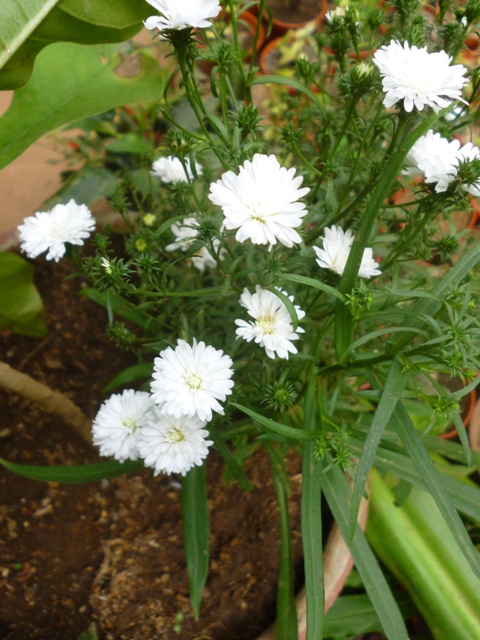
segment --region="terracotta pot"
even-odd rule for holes
[[[292,74],[282,73],[282,69],[280,65],[282,54],[281,50],[285,43],[288,36],[284,35],[283,36],[270,41],[263,49],[260,55],[260,59],[259,63],[261,72],[265,75],[273,75],[271,74],[284,75],[287,77],[293,76],[293,67],[291,67]],[[308,46],[308,42],[305,42],[303,52],[305,52],[307,58],[312,57],[312,53],[316,57],[316,53],[312,48]],[[312,85],[310,90],[318,91],[318,87]],[[285,70],[290,70],[290,67],[284,66]],[[295,89],[288,89],[293,93],[295,93]],[[294,60],[298,59],[297,55]]]
[[[286,33],[286,31],[298,29],[303,27],[310,21],[314,20],[318,28],[323,20],[328,8],[328,4],[327,0],[319,0],[319,12],[309,20],[297,23],[297,22],[289,22],[276,18],[275,7],[269,7],[272,12],[272,27],[271,36],[275,38]],[[267,11],[264,11],[263,18],[264,23],[268,25],[269,19],[269,15]],[[258,7],[254,7],[250,11],[258,13]]]

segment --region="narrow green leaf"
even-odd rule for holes
[[[306,640],[316,640],[323,637],[324,613],[325,603],[322,547],[321,480],[320,475],[323,464],[315,458],[315,442],[303,442],[302,447],[302,480],[301,525],[304,562],[307,616],[306,623],[307,633]],[[306,432],[314,432],[317,426],[321,428],[321,416],[317,408],[317,372],[314,366],[308,384],[304,404],[304,423]]]
[[[468,467],[471,465],[472,455],[469,439],[460,413],[457,410],[452,416],[452,420],[455,427],[463,449],[465,456]]]
[[[332,295],[344,303],[346,300],[345,296],[336,289],[332,287],[314,279],[299,275],[293,274],[282,274],[282,279],[283,279],[301,284],[312,287],[325,293]]]
[[[242,468],[220,435],[217,429],[213,427],[209,427],[209,432],[215,446],[224,460],[233,476],[246,491],[253,491],[253,484],[249,481]]]
[[[352,539],[356,526],[359,506],[364,493],[367,479],[374,462],[376,452],[383,433],[401,396],[406,384],[406,374],[402,373],[401,358],[397,356],[393,361],[389,370],[385,386],[370,427],[356,472],[351,507],[349,535]]]
[[[457,443],[431,436],[427,436],[423,438],[423,443],[429,451],[435,452],[445,457],[460,463],[465,463],[463,448]],[[473,451],[471,452],[472,460],[472,466],[477,469],[480,468],[480,452]]]
[[[153,371],[153,363],[139,363],[123,370],[110,381],[103,390],[103,394],[107,394],[118,387],[124,385],[129,384],[140,379],[148,379],[151,375]]]
[[[128,460],[122,463],[115,460],[98,463],[81,465],[51,466],[33,466],[14,463],[0,458],[0,464],[9,470],[19,475],[32,479],[44,482],[57,482],[70,484],[81,483],[101,480],[141,470],[145,467],[142,460],[134,461]]]
[[[208,571],[209,557],[209,517],[207,500],[206,477],[205,463],[201,466],[194,466],[186,475],[182,481],[181,497],[182,501],[182,524],[191,602],[195,616],[198,620],[203,591]]]
[[[261,75],[255,77],[250,84],[251,86],[259,84],[279,84],[293,88],[309,97],[313,104],[317,107],[320,112],[324,113],[324,108],[316,95],[307,87],[295,79],[279,75]]]
[[[350,549],[357,569],[361,577],[366,590],[377,613],[383,629],[389,640],[408,640],[408,634],[402,616],[388,584],[364,535],[357,525]],[[351,495],[347,481],[340,469],[332,466],[328,472],[322,474],[322,487],[329,506],[345,540],[349,538],[349,509],[348,505]]]
[[[406,332],[407,333],[414,333],[428,337],[428,333],[419,329],[410,327],[385,327],[387,328],[372,331],[351,343],[346,349],[342,357],[342,361],[345,361],[352,352],[359,347],[376,338],[389,334]]]
[[[148,318],[142,313],[138,311],[133,304],[128,302],[119,296],[114,295],[110,293],[104,293],[92,288],[87,288],[81,291],[81,295],[84,295],[97,304],[107,309],[123,318],[132,322],[140,327],[145,328],[148,322]]]
[[[279,513],[280,523],[280,563],[277,588],[276,623],[276,640],[298,640],[298,628],[294,589],[294,580],[293,561],[291,547],[291,536],[287,493],[284,480],[285,472],[283,461],[279,460],[270,444],[266,442],[265,447],[271,463]]]
[[[442,475],[437,472],[422,442],[419,434],[412,423],[408,414],[399,401],[392,416],[391,423],[404,444],[407,451],[425,484],[435,501],[457,544],[477,577],[480,577],[480,560],[478,554],[460,517],[455,509],[447,492]]]
[[[287,426],[276,422],[263,416],[252,410],[242,405],[232,402],[230,404],[248,415],[254,420],[266,428],[288,438],[290,438],[296,441],[315,441],[321,434],[321,432],[308,432]]]

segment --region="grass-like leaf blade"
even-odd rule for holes
[[[114,460],[97,463],[80,465],[50,466],[37,466],[14,463],[0,458],[0,464],[9,470],[19,475],[32,479],[44,482],[54,482],[71,484],[88,482],[111,478],[121,475],[141,470],[144,468],[144,463],[140,460],[135,461],[129,460],[122,463]]]

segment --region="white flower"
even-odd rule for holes
[[[196,238],[196,229],[200,226],[194,217],[188,217],[182,220],[180,224],[175,223],[171,226],[171,230],[175,236],[177,241],[166,246],[164,250],[171,251],[180,250],[184,252],[188,251]],[[192,263],[200,272],[204,271],[206,267],[214,268],[218,265],[216,261],[204,245],[191,257]],[[220,245],[219,239],[213,239],[213,246],[217,252]],[[226,252],[223,248],[220,251],[220,257],[223,261]]]
[[[147,0],[147,2],[163,15],[161,16],[150,16],[144,23],[146,28],[150,30],[157,29],[160,31],[167,29],[184,29],[189,27],[198,28],[205,28],[211,26],[210,18],[214,18],[220,13],[221,7],[217,0]]]
[[[409,43],[405,42],[403,46],[397,41],[392,40],[390,44],[382,47],[374,54],[373,61],[378,68],[383,79],[383,88],[385,94],[384,105],[389,108],[402,99],[406,111],[411,112],[414,106],[421,111],[427,104],[437,113],[439,109],[447,106],[454,100],[463,100],[461,96],[463,86],[467,83],[467,79],[463,77],[468,70],[462,65],[449,66],[452,59],[445,51],[428,53],[426,47],[419,49],[415,46],[410,47]]]
[[[155,405],[149,393],[136,391],[129,389],[120,394],[113,395],[103,403],[93,422],[92,428],[94,445],[99,446],[101,455],[107,456],[112,455],[121,462],[127,459],[135,460],[138,458],[137,443],[141,428],[145,426]]]
[[[169,155],[171,156],[162,157],[153,162],[151,174],[155,176],[160,177],[163,183],[167,183],[188,182],[194,178],[190,165],[190,160],[185,158],[186,173],[183,165],[179,158]],[[202,175],[202,166],[195,162],[195,167],[197,175]]]
[[[419,172],[424,174],[426,183],[435,184],[435,192],[440,193],[446,191],[449,185],[457,177],[458,165],[460,161],[480,159],[480,150],[471,143],[467,143],[462,147],[457,139],[450,141],[444,138],[438,133],[429,130],[426,135],[419,138],[410,150],[406,159],[411,166],[405,173]],[[463,188],[475,196],[480,196],[480,180],[470,185],[465,185]]]
[[[206,423],[195,416],[191,417],[185,416],[176,417],[165,415],[156,407],[152,413],[147,425],[141,429],[138,444],[139,455],[143,458],[146,466],[153,467],[155,476],[162,471],[167,474],[180,473],[184,476],[194,465],[201,465],[203,460],[208,455],[208,447],[214,443],[206,439],[209,435],[207,430],[203,429]]]
[[[327,11],[325,15],[325,18],[329,24],[333,22],[335,18],[344,18],[346,14],[346,8],[344,7],[339,6],[334,9],[336,10]]]
[[[31,259],[47,251],[46,259],[58,262],[60,258],[64,256],[66,250],[65,243],[76,245],[83,245],[85,239],[89,237],[95,226],[95,221],[86,205],[77,205],[73,199],[66,204],[58,204],[49,212],[38,212],[33,216],[26,218],[23,224],[18,227],[22,249]]]
[[[299,243],[301,238],[294,228],[299,226],[307,212],[305,205],[297,201],[309,192],[309,188],[299,188],[304,178],[300,176],[294,178],[295,170],[281,167],[274,155],[255,154],[252,161],[246,161],[239,171],[239,176],[231,171],[226,172],[219,181],[211,184],[209,198],[215,204],[221,207],[225,216],[223,227],[230,230],[237,229],[236,238],[240,243],[250,238],[254,244],[269,244],[271,248],[278,241],[287,247],[292,247],[294,243]]]
[[[351,230],[343,231],[341,227],[337,226],[324,228],[323,250],[316,246],[312,246],[317,255],[317,264],[322,268],[327,268],[332,270],[341,276],[344,271],[350,250],[354,240],[354,236]],[[373,258],[373,252],[371,248],[365,248],[362,259],[358,275],[363,278],[368,278],[382,274],[377,263]]]
[[[197,415],[198,419],[210,421],[212,417],[212,410],[224,415],[223,409],[218,401],[225,401],[227,395],[231,394],[231,390],[234,384],[230,379],[233,374],[231,358],[221,351],[207,345],[203,342],[197,343],[194,338],[192,346],[183,340],[178,340],[175,350],[170,347],[162,351],[154,363],[153,381],[151,385],[152,396],[154,400],[160,407],[160,413],[176,417]]]
[[[301,328],[293,329],[292,320],[285,305],[281,299],[271,291],[264,290],[257,284],[256,291],[253,295],[245,288],[240,298],[240,302],[247,310],[249,315],[254,318],[256,322],[247,322],[240,319],[234,320],[237,326],[236,335],[249,342],[253,340],[262,347],[264,347],[267,355],[271,358],[277,357],[288,359],[290,353],[297,354],[297,350],[291,341],[299,338],[297,334],[305,331]],[[305,312],[296,304],[295,309],[299,320],[305,316]],[[293,296],[289,296],[290,301],[294,301]],[[286,292],[280,292],[287,296]]]

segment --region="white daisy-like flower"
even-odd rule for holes
[[[340,275],[344,272],[350,250],[354,240],[354,235],[351,230],[343,231],[342,227],[336,226],[324,228],[323,249],[316,246],[312,246],[317,255],[317,263],[320,267],[329,269]],[[381,274],[378,263],[374,260],[372,248],[365,248],[362,259],[358,275],[363,278],[369,278]]]
[[[255,154],[252,161],[246,161],[239,171],[238,175],[231,171],[226,172],[221,179],[210,185],[209,200],[222,208],[225,218],[223,227],[229,230],[237,229],[236,238],[240,243],[249,239],[255,244],[269,244],[271,248],[278,241],[287,247],[292,247],[294,243],[299,243],[301,239],[295,228],[299,226],[307,212],[305,205],[297,201],[309,192],[310,188],[299,188],[303,180],[302,176],[295,177],[295,168],[288,169],[281,167],[275,155]]]
[[[240,304],[247,309],[249,315],[254,318],[255,322],[247,322],[241,319],[234,320],[237,326],[236,335],[249,342],[253,340],[262,347],[264,347],[267,355],[272,359],[277,356],[288,360],[289,353],[297,354],[297,349],[291,341],[299,338],[298,334],[305,331],[300,327],[294,330],[291,318],[285,305],[281,299],[271,291],[262,289],[258,284],[253,295],[245,288],[240,298]],[[295,309],[299,320],[305,316],[305,312],[296,304]],[[290,301],[294,303],[294,298],[282,290],[281,293],[289,297]]]
[[[160,31],[167,29],[174,29],[178,30],[188,28],[206,28],[212,25],[210,20],[215,17],[220,13],[221,7],[218,0],[146,0],[149,4],[162,14],[162,16],[150,16],[144,23],[146,28],[150,30],[157,29]]]
[[[385,93],[384,104],[387,109],[402,100],[405,111],[410,112],[415,108],[421,111],[428,104],[436,113],[442,108],[446,107],[454,100],[462,100],[462,88],[467,82],[467,78],[463,77],[468,70],[462,65],[449,66],[453,58],[444,51],[429,53],[426,47],[420,49],[415,46],[410,47],[409,42],[404,42],[403,47],[397,40],[392,40],[389,45],[384,45],[374,53],[373,62],[378,68],[382,77],[383,89]]]
[[[231,358],[213,347],[205,345],[203,341],[198,344],[194,338],[192,346],[180,338],[175,349],[169,347],[161,352],[154,362],[153,382],[151,384],[152,397],[159,406],[162,414],[170,415],[177,418],[181,416],[197,416],[199,420],[212,420],[212,410],[224,415],[224,410],[218,401],[225,401],[227,395],[231,394],[234,383],[230,379],[233,374]]]
[[[101,455],[108,456],[112,455],[121,462],[127,459],[135,460],[139,457],[137,447],[138,440],[141,429],[146,426],[155,405],[149,393],[129,389],[120,394],[115,394],[102,404],[93,422],[92,428],[93,434],[93,443],[99,447]]]
[[[165,415],[156,407],[150,416],[148,424],[141,429],[138,444],[139,456],[144,459],[145,466],[154,467],[154,474],[157,475],[161,472],[168,474],[179,473],[184,476],[195,465],[200,466],[208,453],[208,447],[214,443],[206,439],[209,434],[207,430],[203,429],[206,423],[195,416],[184,416],[176,417]]]
[[[58,204],[49,212],[38,212],[33,216],[26,218],[23,224],[18,227],[22,250],[31,258],[35,258],[43,252],[47,252],[46,259],[58,262],[64,255],[66,251],[65,244],[82,245],[95,228],[95,221],[90,211],[86,205],[77,205],[73,199],[66,204]]]
[[[325,15],[325,19],[326,19],[328,23],[332,23],[335,19],[336,18],[344,18],[346,14],[346,8],[344,7],[339,6],[334,9],[336,10],[327,11]]]
[[[185,165],[187,172],[186,172],[179,158],[169,155],[171,156],[162,157],[156,160],[152,166],[151,175],[155,176],[160,178],[162,182],[166,184],[171,183],[184,182],[188,182],[194,179],[194,176],[192,172],[189,159],[185,157]],[[199,163],[195,163],[196,175],[202,175],[202,167]]]
[[[458,139],[450,141],[444,138],[438,133],[429,130],[426,135],[418,139],[408,153],[406,159],[411,166],[404,173],[414,173],[419,172],[425,176],[425,182],[429,184],[435,184],[435,192],[440,193],[446,191],[450,183],[456,178],[460,161],[480,159],[480,150],[469,142],[462,147]],[[470,185],[464,185],[464,189],[475,196],[480,196],[480,180]]]
[[[196,229],[200,226],[194,217],[187,217],[179,223],[175,223],[171,226],[171,230],[176,238],[176,242],[169,244],[164,249],[169,252],[179,250],[185,252],[189,250],[196,238]],[[217,267],[217,262],[204,245],[190,258],[195,268],[202,272],[204,271],[206,267],[213,268]],[[217,252],[220,245],[219,239],[213,239],[213,246]],[[221,248],[219,256],[223,260],[226,253],[225,249]]]

